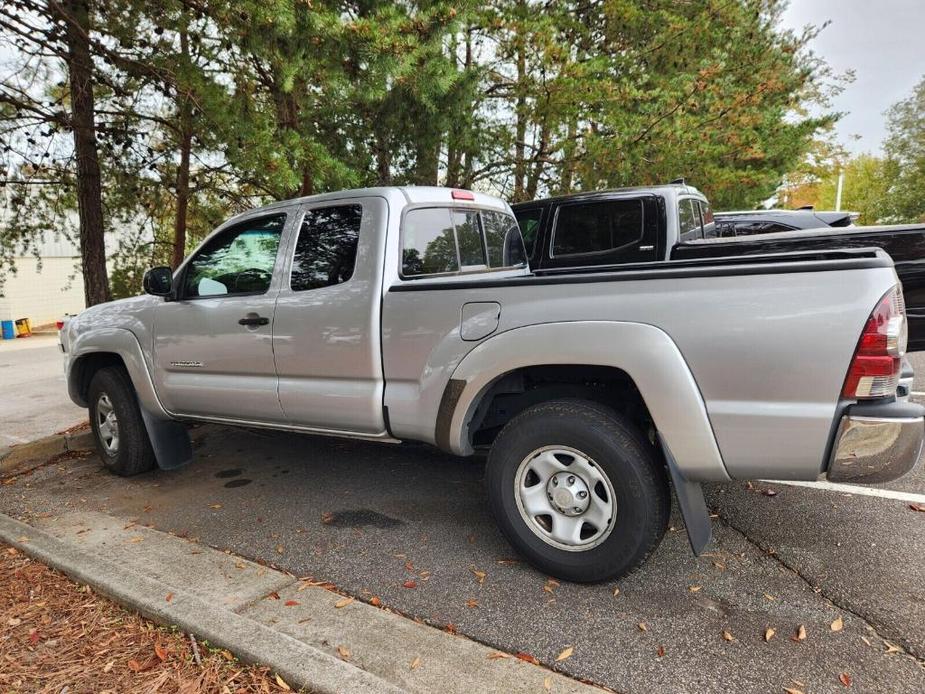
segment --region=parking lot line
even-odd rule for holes
[[[773,480],[760,480],[763,482],[825,490],[850,494],[875,497],[896,500],[911,503],[925,504],[925,494],[917,494],[856,485],[835,483],[824,481],[811,482],[807,481]]]

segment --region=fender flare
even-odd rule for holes
[[[69,347],[67,370],[68,393],[74,402],[83,407],[88,406],[80,392],[79,372],[75,367],[79,360],[92,354],[107,353],[118,355],[124,364],[137,395],[142,416],[159,467],[163,469],[173,469],[191,461],[193,456],[190,438],[185,427],[170,416],[159,401],[140,345],[135,335],[127,329],[107,327],[95,329],[78,335]]]
[[[681,352],[667,333],[654,326],[641,323],[605,321],[573,321],[531,325],[502,332],[484,341],[466,355],[455,369],[445,389],[437,420],[436,439],[440,447],[459,455],[472,455],[469,427],[481,398],[498,378],[518,369],[531,366],[573,364],[617,367],[627,373],[636,384],[654,421],[660,437],[673,453],[679,472],[690,481],[724,481],[730,479],[723,462],[700,390]]]
[[[138,396],[141,407],[150,414],[165,419],[170,419],[170,415],[165,411],[156,394],[152,379],[136,336],[129,330],[122,328],[106,327],[91,330],[78,334],[73,342],[69,345],[67,375],[69,396],[77,404],[86,408],[87,404],[79,392],[78,370],[74,368],[81,359],[95,353],[110,353],[118,355],[123,362]]]

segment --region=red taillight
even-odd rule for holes
[[[906,350],[907,332],[904,305],[901,289],[897,286],[890,290],[881,300],[868,318],[861,335],[842,390],[842,397],[850,399],[865,399],[891,396],[895,394],[901,371],[901,360]]]
[[[474,195],[471,191],[463,190],[452,190],[451,195],[452,199],[457,200],[463,200],[474,201],[475,199]]]

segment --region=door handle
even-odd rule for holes
[[[269,324],[269,318],[255,315],[249,315],[238,320],[238,324],[245,326],[263,326]]]

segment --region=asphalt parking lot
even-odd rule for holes
[[[0,511],[24,518],[73,510],[103,511],[279,566],[296,575],[326,580],[365,600],[377,595],[384,604],[411,617],[511,652],[527,652],[560,671],[626,692],[838,692],[910,692],[925,692],[925,512],[911,509],[915,497],[891,498],[768,483],[710,485],[707,498],[715,517],[713,546],[700,558],[692,557],[679,517],[650,562],[622,582],[589,586],[557,583],[520,562],[492,524],[482,487],[483,460],[456,459],[422,446],[394,446],[204,426],[196,430],[197,460],[185,469],[120,480],[103,472],[94,458],[61,461],[0,487]],[[921,465],[908,478],[879,488],[925,496],[925,473]],[[918,372],[925,375],[925,356],[912,355]],[[575,654],[559,663],[554,659],[569,645]],[[914,388],[925,392],[925,377]]]

